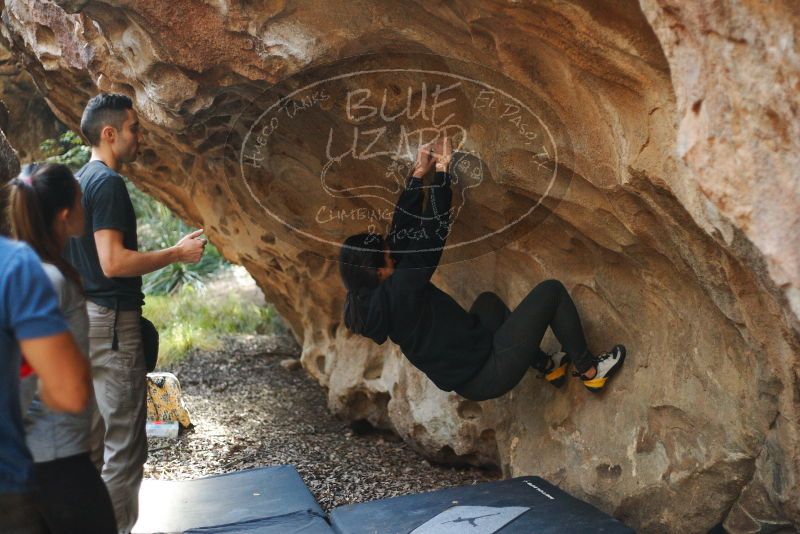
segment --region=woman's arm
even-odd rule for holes
[[[416,235],[407,234],[405,250],[401,256],[401,261],[398,265],[393,275],[394,283],[404,288],[413,289],[424,286],[430,279],[438,266],[450,229],[450,211],[452,195],[450,174],[445,172],[437,172],[434,186],[430,188],[431,192],[428,205],[423,216],[423,221],[416,231]]]
[[[419,226],[422,213],[423,194],[422,185],[422,179],[415,177],[413,174],[408,177],[404,191],[401,194],[396,204],[390,229],[388,236],[393,250],[397,250],[405,247],[405,240],[399,237],[402,230]]]
[[[92,394],[92,384],[88,360],[81,352],[70,332],[66,331],[58,334],[22,340],[19,341],[21,351],[39,379],[39,392],[45,404],[55,410],[73,413],[78,413],[84,410]]]
[[[436,163],[431,153],[431,146],[427,144],[420,147],[417,156],[411,175],[407,178],[405,187],[396,204],[388,236],[391,250],[397,251],[407,248],[408,240],[404,236],[420,226],[423,200],[422,180],[424,176]]]
[[[452,192],[451,187],[451,175],[447,172],[452,156],[452,150],[449,140],[446,136],[442,142],[440,153],[433,155],[437,170],[434,182],[430,188],[429,202],[424,212],[417,236],[409,235],[405,253],[393,276],[395,279],[394,283],[404,288],[413,289],[421,287],[428,283],[439,263],[446,240],[450,233]]]

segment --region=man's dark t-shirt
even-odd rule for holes
[[[99,160],[94,160],[83,166],[76,174],[83,192],[83,205],[85,212],[85,228],[83,236],[69,240],[66,255],[71,264],[80,272],[87,299],[99,305],[114,309],[118,304],[120,310],[130,310],[139,309],[144,303],[141,277],[129,277],[109,278],[105,276],[100,265],[93,232],[104,229],[112,229],[121,231],[123,235],[123,246],[130,250],[138,251],[137,228],[136,217],[130,197],[122,177]]]

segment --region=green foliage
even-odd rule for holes
[[[142,192],[131,183],[127,182],[128,189],[137,215],[139,244],[141,251],[159,250],[174,245],[185,235],[194,230],[174,215],[165,205],[154,200],[149,196]],[[170,294],[186,285],[202,286],[207,278],[230,265],[222,256],[218,249],[209,243],[199,263],[193,264],[175,263],[144,277],[143,286],[145,293],[149,295],[159,295]]]
[[[58,139],[48,139],[43,141],[40,145],[40,149],[45,156],[47,162],[65,164],[74,172],[90,160],[91,154],[90,147],[84,144],[81,138],[75,133],[71,131],[66,131],[60,135]]]
[[[259,334],[268,334],[280,329],[280,320],[271,306],[264,307],[230,293],[214,295],[201,288],[190,285],[184,285],[169,296],[161,295],[149,295],[142,313],[154,323],[160,334],[159,366],[166,366],[176,361],[193,349],[212,350],[219,348],[221,336],[240,333]]]
[[[131,181],[125,180],[137,217],[139,244],[140,251],[151,251],[166,248],[175,244],[194,229],[187,226],[164,205],[140,190]],[[144,276],[143,287],[147,295],[160,295],[171,294],[185,285],[202,286],[206,278],[220,270],[229,266],[216,247],[208,243],[201,261],[196,264],[173,264],[156,272]],[[82,139],[75,132],[67,131],[56,139],[47,139],[40,144],[40,148],[45,155],[48,162],[65,164],[75,172],[90,160],[91,154],[90,147],[84,145]]]

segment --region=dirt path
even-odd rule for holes
[[[293,464],[324,510],[328,510],[338,505],[426,491],[448,486],[470,484],[496,479],[498,474],[474,468],[454,468],[432,465],[419,456],[397,437],[386,433],[357,434],[346,423],[335,418],[327,409],[324,390],[301,370],[287,371],[279,362],[298,349],[275,337],[249,336],[229,340],[224,351],[191,355],[169,370],[180,378],[186,406],[196,427],[176,440],[150,439],[150,456],[145,467],[145,478],[186,479],[268,465]]]

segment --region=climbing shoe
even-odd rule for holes
[[[558,388],[562,387],[566,381],[567,377],[567,369],[571,362],[570,356],[563,352],[557,352],[552,354],[546,354],[546,357],[536,362],[532,367],[541,373],[537,377],[543,378],[552,385]]]
[[[587,389],[593,392],[598,393],[607,385],[608,379],[616,373],[622,365],[625,359],[626,353],[626,348],[622,345],[616,345],[609,351],[601,354],[595,357],[594,361],[597,371],[594,377],[589,379],[577,372],[573,372],[573,375],[580,377]]]

